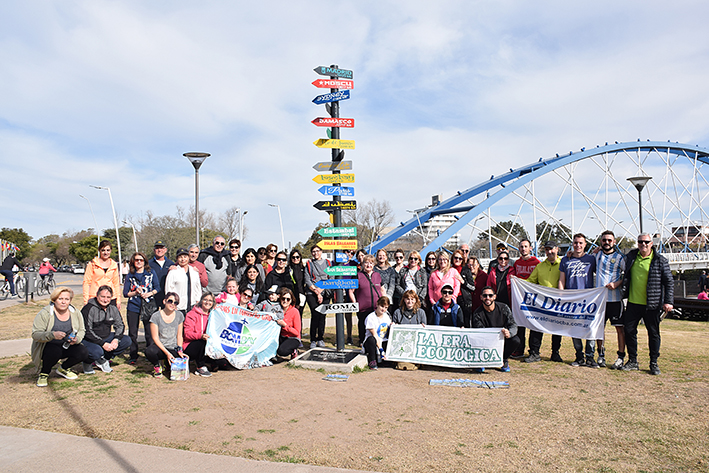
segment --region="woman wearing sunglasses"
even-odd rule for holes
[[[451,267],[450,256],[445,251],[441,251],[437,257],[437,269],[431,273],[428,283],[428,297],[431,308],[435,305],[441,297],[441,291],[444,285],[449,284],[453,289],[453,300],[455,301],[460,289],[460,275],[456,270]]]
[[[265,280],[264,287],[269,288],[273,286],[277,286],[279,291],[283,288],[288,288],[290,291],[295,292],[295,281],[290,268],[288,265],[288,255],[282,251],[276,254],[274,261],[275,265],[272,271],[267,274]],[[260,302],[266,299],[266,295],[262,292],[259,302]],[[297,304],[292,301],[293,306]]]
[[[277,352],[278,356],[283,357],[289,357],[292,359],[298,356],[298,348],[301,344],[300,336],[301,330],[301,324],[300,315],[297,308],[293,304],[295,297],[293,292],[287,288],[283,288],[280,292],[279,300],[283,311],[283,318],[277,321],[277,324],[281,326],[281,330]]]
[[[294,280],[294,294],[296,299],[293,301],[293,305],[297,307],[301,315],[301,323],[302,321],[302,315],[306,302],[305,273],[304,275],[305,267],[303,263],[302,256],[298,250],[293,249],[289,256],[289,261],[288,265]]]
[[[193,307],[191,311],[187,313],[184,323],[184,338],[183,345],[184,353],[188,355],[190,359],[195,361],[197,369],[194,374],[204,377],[210,377],[211,374],[205,363],[210,359],[205,354],[206,344],[209,337],[206,333],[206,329],[208,322],[210,313],[215,304],[215,298],[210,292],[206,292],[202,296],[198,304]]]
[[[176,357],[184,357],[183,351],[183,333],[184,317],[181,311],[176,310],[179,303],[179,296],[174,292],[167,292],[164,300],[165,308],[154,313],[150,320],[150,327],[153,343],[151,346],[147,347],[145,352],[146,358],[153,364],[153,376],[159,378],[163,376],[163,371],[160,365],[161,360],[167,361],[168,365],[172,363]]]
[[[501,251],[498,255],[497,260],[497,264],[492,268],[488,274],[487,285],[496,289],[496,300],[498,303],[502,303],[510,307],[511,305],[511,283],[510,279],[512,275],[516,275],[514,267],[509,264],[509,253],[506,251]]]
[[[403,295],[406,291],[414,291],[420,299],[420,303],[424,303],[427,292],[428,275],[426,271],[421,265],[421,257],[418,251],[410,251],[408,259],[408,265],[404,266],[399,273],[398,284],[398,292]],[[400,303],[398,307],[402,307]]]

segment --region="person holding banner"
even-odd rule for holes
[[[567,289],[588,289],[594,287],[594,273],[596,270],[596,260],[594,256],[586,253],[585,250],[587,242],[585,235],[581,233],[578,233],[573,236],[572,249],[571,254],[562,258],[560,265],[560,276],[558,288],[562,290]],[[594,360],[595,350],[595,340],[586,339],[585,360],[582,340],[577,338],[572,338],[576,354],[576,360],[570,365],[575,367],[582,366],[586,366],[592,368],[599,368],[598,363]]]
[[[388,331],[392,322],[388,313],[389,301],[387,296],[382,296],[377,300],[375,311],[369,314],[366,318],[365,327],[366,325],[366,333],[363,346],[368,359],[368,365],[371,370],[378,370],[378,363],[386,349]]]
[[[552,240],[546,242],[545,247],[546,259],[535,267],[531,274],[527,279],[528,282],[551,288],[557,288],[559,284],[560,272],[559,270],[561,259],[558,255],[558,245],[556,241]],[[532,363],[541,361],[540,350],[543,338],[543,333],[538,331],[530,330],[529,343],[529,356],[523,360],[527,363]],[[558,362],[564,362],[559,353],[562,337],[559,335],[552,335],[551,349],[552,347],[551,361]]]
[[[482,304],[473,314],[473,328],[501,328],[501,332],[505,339],[503,353],[503,365],[499,370],[503,372],[510,372],[509,361],[510,356],[517,348],[520,342],[517,333],[517,326],[514,320],[511,309],[506,304],[500,303],[496,303],[496,296],[495,289],[489,285],[483,288],[481,296]]]
[[[280,357],[286,357],[290,356],[292,360],[298,356],[298,348],[301,344],[300,336],[301,328],[300,314],[297,308],[294,304],[295,298],[294,294],[289,288],[283,288],[280,292],[279,300],[283,311],[283,318],[276,321],[281,328],[277,353]]]
[[[623,274],[625,270],[625,256],[616,249],[614,232],[607,230],[601,234],[601,250],[596,255],[596,287],[606,287],[608,291],[605,313],[605,321],[610,321],[611,325],[615,327],[617,334],[618,349],[617,353],[618,358],[609,368],[618,370],[623,368],[625,353],[625,342],[623,316],[622,288]],[[596,340],[598,347],[598,365],[606,368],[604,340]]]
[[[211,292],[205,292],[198,303],[185,315],[183,349],[185,354],[196,363],[196,369],[195,374],[204,377],[210,377],[211,373],[207,367],[205,362],[210,359],[205,355],[206,344],[209,336],[206,332],[210,312],[215,304],[215,299]]]
[[[623,288],[624,296],[628,298],[628,303],[624,316],[624,326],[628,355],[628,361],[623,367],[623,371],[634,371],[639,369],[637,358],[637,327],[641,318],[644,322],[648,333],[648,340],[650,356],[650,375],[659,375],[660,371],[657,361],[659,354],[661,340],[659,327],[663,311],[666,313],[673,310],[674,294],[674,283],[668,260],[654,250],[652,238],[649,234],[640,234],[637,239],[638,248],[630,251],[627,257]]]
[[[520,258],[515,261],[513,265],[514,273],[518,278],[526,280],[530,276],[534,269],[540,262],[536,257],[532,255],[532,247],[531,242],[525,238],[519,241]],[[518,336],[520,340],[520,344],[517,350],[510,356],[513,358],[520,358],[524,357],[524,353],[526,341],[526,328],[523,326],[518,326]]]
[[[445,284],[441,290],[441,297],[433,307],[433,313],[430,325],[457,327],[463,327],[464,320],[462,311],[460,307],[453,298],[455,290],[451,284]]]

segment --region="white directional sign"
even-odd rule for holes
[[[335,303],[333,304],[322,304],[317,307],[316,311],[326,314],[347,313],[359,312],[359,303]]]

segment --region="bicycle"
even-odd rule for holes
[[[15,276],[15,286],[16,294],[20,295],[24,293],[25,291],[25,287],[26,281],[23,273],[22,272],[18,272]]]
[[[40,296],[46,292],[47,294],[51,294],[56,287],[56,283],[54,280],[54,273],[50,271],[45,278],[40,278],[37,284],[37,294]]]
[[[8,298],[11,294],[9,282],[7,279],[3,278],[3,282],[1,286],[0,287],[0,300],[4,300]]]

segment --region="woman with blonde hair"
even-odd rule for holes
[[[71,367],[86,360],[88,356],[88,349],[81,343],[85,334],[84,320],[82,314],[71,305],[71,301],[74,295],[73,290],[64,286],[60,286],[53,291],[50,297],[51,303],[42,309],[35,317],[32,329],[32,337],[31,354],[33,362],[39,369],[39,375],[36,386],[43,387],[48,386],[48,378],[52,368],[60,359],[66,359],[56,370],[57,374],[67,379],[77,379],[77,374],[72,371]]]
[[[409,253],[408,260],[408,265],[404,266],[399,273],[398,284],[398,292],[403,295],[406,291],[414,291],[424,304],[427,291],[428,275],[426,271],[421,265],[422,261],[419,252],[414,250]]]
[[[455,301],[456,296],[460,291],[460,275],[455,269],[451,267],[451,263],[449,255],[445,251],[441,251],[437,257],[437,269],[431,273],[428,284],[428,296],[431,307],[441,298],[441,290],[444,285],[449,284],[453,289],[453,300]]]

